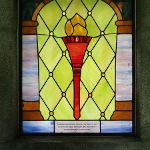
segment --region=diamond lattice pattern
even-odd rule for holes
[[[70,60],[67,49],[63,42],[62,37],[66,36],[65,29],[65,24],[69,18],[71,18],[77,13],[85,19],[86,21],[88,32],[88,36],[93,37],[88,47],[84,58],[83,65],[81,73],[81,78],[80,89],[81,87],[80,96],[81,116],[80,120],[109,120],[111,116],[115,109],[115,82],[116,40],[116,36],[117,28],[115,24],[117,17],[111,7],[101,0],[58,0],[53,0],[44,7],[40,12],[37,19],[38,23],[37,32],[38,43],[39,69],[39,83],[40,105],[40,109],[43,116],[45,120],[74,120],[73,115],[73,75]]]

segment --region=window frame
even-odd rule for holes
[[[84,149],[88,148],[86,143],[93,142],[96,144],[90,147],[95,148],[104,148],[108,149],[112,146],[112,149],[118,148],[127,149],[125,148],[131,149],[135,148],[140,149],[149,149],[150,139],[150,129],[149,125],[150,121],[147,116],[150,113],[148,109],[146,109],[150,107],[149,100],[149,94],[150,86],[146,84],[150,79],[148,73],[150,69],[147,64],[149,63],[149,58],[146,56],[150,55],[148,40],[149,34],[147,31],[147,27],[149,27],[149,13],[150,1],[143,0],[137,3],[136,9],[138,10],[136,15],[138,24],[133,26],[135,26],[134,30],[137,31],[136,34],[134,48],[136,48],[135,59],[135,82],[135,88],[136,92],[135,92],[137,100],[136,105],[137,109],[136,118],[138,124],[137,129],[137,134],[132,137],[124,137],[120,136],[112,137],[74,137],[67,136],[59,137],[60,136],[55,137],[37,136],[38,137],[33,136],[29,137],[19,135],[19,104],[18,106],[19,98],[20,85],[19,78],[19,67],[21,70],[21,65],[18,65],[20,61],[21,52],[21,40],[19,36],[20,28],[18,32],[18,28],[19,18],[17,17],[19,14],[18,5],[15,1],[6,1],[2,2],[2,6],[4,6],[0,8],[1,11],[9,9],[3,13],[0,17],[1,19],[7,18],[4,22],[0,24],[1,33],[0,37],[4,39],[5,42],[0,43],[1,55],[3,61],[0,64],[3,80],[1,80],[1,85],[0,85],[3,90],[0,94],[2,99],[0,102],[1,106],[0,112],[1,116],[0,125],[1,130],[0,139],[0,145],[2,149],[18,149],[22,148],[23,149],[29,148],[28,149],[39,146],[39,149],[44,146],[51,148],[57,148],[61,145],[61,148],[72,148],[76,145],[69,144],[59,145],[51,144],[50,142],[56,143],[59,142],[84,142],[84,144],[78,145],[77,149],[83,148]],[[34,142],[39,142],[39,145],[34,144]],[[142,5],[147,6],[143,9]],[[29,144],[27,147],[24,145],[28,143]],[[14,9],[18,11],[14,11]]]

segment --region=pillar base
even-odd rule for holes
[[[132,109],[132,101],[131,100],[129,101],[116,101],[116,109],[111,118],[111,120],[117,120],[120,121],[118,120],[123,121],[132,121],[132,112],[133,114]]]
[[[42,116],[40,111],[38,110],[34,111],[23,111],[22,117],[23,121],[39,121],[44,120]]]
[[[22,108],[23,112],[22,113],[22,120],[27,121],[37,121],[44,120],[43,116],[41,114],[39,105],[39,101],[34,101],[36,102],[31,101],[33,102],[27,101],[23,101],[22,106],[23,104]]]
[[[115,111],[112,116],[111,119],[112,120],[117,120],[120,121],[118,120],[123,121],[132,121],[132,111]]]

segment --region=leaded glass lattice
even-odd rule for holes
[[[43,103],[40,108],[42,114],[45,119],[51,119],[50,114],[48,118],[48,111],[50,112],[53,111],[53,119],[59,120],[73,119],[73,105],[73,86],[71,86],[73,78],[72,70],[69,56],[66,54],[67,52],[66,46],[64,44],[61,37],[67,36],[65,32],[65,25],[68,18],[71,18],[77,13],[85,19],[87,26],[88,31],[88,35],[92,37],[92,39],[87,49],[86,54],[84,58],[83,67],[81,73],[81,96],[80,100],[81,104],[81,120],[98,120],[105,119],[110,120],[110,118],[115,109],[114,100],[115,102],[115,67],[116,41],[117,27],[115,23],[117,21],[117,17],[113,9],[109,5],[102,1],[92,2],[78,0],[72,1],[68,1],[64,4],[67,6],[62,5],[62,1],[56,0],[58,1],[53,1],[46,5],[40,12],[37,19],[39,24],[38,23],[37,32],[38,36],[39,62],[40,66],[39,67],[40,99]],[[108,108],[107,115],[102,117],[101,115],[102,111],[104,114]],[[48,110],[46,112],[43,106],[44,104]],[[89,109],[95,110],[88,114]],[[103,14],[107,14],[107,19]],[[55,14],[52,12],[54,11],[58,12]],[[57,113],[60,111],[62,113]]]

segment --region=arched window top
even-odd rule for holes
[[[33,15],[33,20],[37,19],[37,20],[39,24],[38,30],[39,34],[49,34],[47,35],[52,34],[57,37],[62,37],[66,36],[66,34],[64,29],[65,23],[66,25],[67,20],[71,18],[77,13],[83,17],[86,21],[88,33],[88,36],[96,37],[101,35],[108,28],[107,34],[112,33],[116,33],[116,27],[117,29],[115,22],[121,18],[121,14],[117,15],[116,12],[120,12],[116,5],[112,2],[108,2],[110,3],[108,4],[102,0],[87,1],[85,0],[74,0],[76,1],[69,0],[65,1],[65,2],[61,0],[54,1],[56,0],[52,0],[52,1],[46,4],[42,3],[38,6]],[[46,27],[44,32],[43,27],[45,23]],[[113,10],[112,6],[113,7],[115,8]],[[105,14],[107,15],[105,17],[104,13]],[[41,7],[42,9],[39,8]],[[38,11],[38,16],[37,14]],[[52,13],[55,12],[57,13]]]

